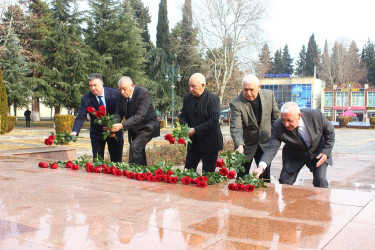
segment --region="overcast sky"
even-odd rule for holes
[[[274,0],[270,0],[271,5],[269,6],[263,26],[264,32],[264,38],[269,44],[272,56],[276,49],[282,48],[287,44],[295,63],[303,44],[307,45],[310,36],[313,32],[319,48],[323,49],[326,38],[331,47],[336,39],[340,40],[355,41],[360,51],[368,40],[375,42],[375,15],[373,14],[375,10],[375,0]],[[184,0],[168,0],[168,6],[169,28],[173,28],[176,23],[182,19],[181,10]],[[144,4],[149,7],[150,13],[152,17],[152,22],[149,27],[151,38],[155,43],[156,37],[156,28],[159,4],[161,0],[143,0]]]

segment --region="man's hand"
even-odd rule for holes
[[[261,166],[258,167],[258,168],[253,171],[257,173],[256,177],[259,178],[260,175],[264,172],[264,168]]]
[[[108,129],[112,132],[116,132],[122,129],[123,129],[123,127],[122,123],[115,123],[117,124],[113,124],[112,128]]]
[[[195,129],[194,128],[190,128],[189,133],[188,131],[188,136],[191,137],[195,134]]]
[[[237,149],[235,150],[238,151],[238,152],[243,154],[244,152],[244,146],[243,145],[239,145]]]
[[[320,159],[317,163],[316,167],[320,167],[327,159],[328,158],[327,155],[326,155],[322,153],[320,153],[316,158],[316,159]]]
[[[74,131],[69,134],[72,136],[77,136],[77,132]]]

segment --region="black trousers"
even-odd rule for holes
[[[196,170],[201,159],[202,161],[203,167],[203,171],[206,172],[215,172],[216,167],[215,164],[217,160],[218,154],[218,152],[213,152],[205,153],[201,152],[193,147],[193,148],[187,151],[185,166],[186,169],[194,169]]]
[[[30,128],[30,120],[26,119],[26,127],[29,128]]]
[[[323,163],[320,167],[314,167],[312,168],[313,178],[313,183],[314,187],[318,187],[327,188],[329,187],[328,182],[326,176],[328,165],[327,163]],[[298,174],[302,168],[302,166],[300,169],[294,172],[290,173],[289,173],[283,168],[280,175],[279,182],[282,184],[286,184],[293,185],[297,178]]]
[[[240,171],[237,176],[242,178],[243,177],[248,174],[249,174],[251,166],[253,160],[254,158],[257,166],[258,166],[261,158],[264,152],[263,151],[259,145],[258,146],[256,152],[253,158],[252,160],[251,158],[250,162],[244,164],[245,172]],[[263,178],[265,182],[270,182],[270,173],[271,163],[264,171],[260,176],[259,178]]]
[[[146,145],[153,137],[153,127],[151,126],[146,126],[146,127],[140,130],[135,133],[130,131],[127,132],[132,134],[129,136],[130,140],[129,163],[133,163],[139,165],[147,166],[146,154],[145,149]]]
[[[111,161],[114,162],[122,162],[123,147],[124,141],[123,142],[123,137],[118,137],[118,143],[115,138],[110,137],[105,140],[104,141],[102,137],[97,138],[91,138],[91,140],[93,159],[95,159],[98,155],[104,159],[104,152],[106,143],[108,145],[108,149],[110,156]]]

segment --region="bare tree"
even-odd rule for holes
[[[257,49],[262,45],[260,24],[266,9],[267,1],[261,0],[199,0],[197,8],[201,10],[195,16],[195,23],[199,30],[198,36],[203,51],[210,66],[210,71],[214,80],[215,88],[222,102],[225,89],[232,76],[235,67],[239,67],[241,63],[249,65],[252,59],[249,53],[250,49]]]

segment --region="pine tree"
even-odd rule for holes
[[[285,45],[284,50],[283,48],[282,59],[282,69],[283,67],[282,73],[288,74],[292,74],[293,72],[293,57],[292,59],[289,53],[288,45]]]
[[[307,76],[306,67],[306,49],[305,45],[303,45],[301,51],[299,53],[299,59],[297,60],[296,67],[296,74],[299,76]]]
[[[363,61],[365,64],[368,72],[367,75],[368,80],[370,83],[375,84],[375,49],[374,42],[373,44],[370,40],[370,38],[362,50],[362,57]]]
[[[264,77],[265,74],[268,74],[271,68],[271,59],[269,47],[267,43],[266,42],[262,48],[260,55],[259,53],[259,58],[256,67],[256,71],[257,73],[260,78]]]
[[[9,110],[8,105],[8,100],[6,90],[3,81],[3,73],[0,67],[0,111],[1,121],[0,134],[3,134],[7,132],[8,126],[8,114]]]
[[[157,26],[156,43],[156,47],[161,48],[169,55],[170,49],[169,27],[168,15],[167,4],[167,0],[161,0],[159,6],[158,21]]]
[[[314,34],[312,34],[309,39],[306,55],[306,64],[305,68],[306,72],[306,76],[314,76],[314,74],[317,66],[318,68],[320,61],[320,51],[316,43]]]
[[[283,72],[283,68],[282,55],[281,48],[280,50],[276,50],[276,51],[273,58],[272,59],[271,64],[271,68],[270,73],[273,74],[282,74]]]

